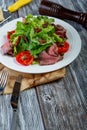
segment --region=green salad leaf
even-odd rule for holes
[[[29,14],[25,19],[23,22],[18,21],[16,25],[15,33],[11,35],[11,39],[14,55],[16,55],[20,52],[24,50],[29,50],[34,57],[38,57],[38,56],[42,51],[47,49],[48,47],[57,42],[60,42],[61,43],[65,40],[63,39],[56,34],[55,33],[55,27],[53,26],[54,20],[53,18],[49,18],[46,16],[36,16],[36,17],[31,14]]]

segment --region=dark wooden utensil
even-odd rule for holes
[[[65,19],[69,20],[74,21],[82,25],[83,25],[83,28],[84,26],[87,30],[87,13],[79,12],[74,11],[66,8],[62,6],[59,4],[46,0],[42,0],[42,1],[39,8],[39,13],[42,15],[46,15],[51,16],[62,19]]]
[[[11,130],[16,130],[17,128],[16,129],[17,125],[18,109],[18,102],[20,91],[21,83],[22,79],[22,75],[19,75],[17,78],[17,80],[15,82],[12,94],[11,99],[11,105],[13,109],[13,115],[12,119]]]

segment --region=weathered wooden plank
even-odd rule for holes
[[[18,10],[20,11],[18,11],[19,17],[24,17],[30,13],[31,14],[35,15],[39,14],[38,10],[41,0],[35,1],[37,0],[33,1],[30,3],[28,4],[30,5],[27,5],[24,7]]]
[[[10,122],[12,114],[11,112],[10,99],[10,95],[5,95],[7,96],[0,96],[0,130],[5,130],[10,128]]]
[[[79,91],[81,90],[77,90],[77,85],[76,81],[74,82],[72,82],[74,77],[73,78],[71,71],[70,73],[69,68],[67,68],[67,76],[63,79],[59,81],[54,82],[56,83],[51,83],[44,86],[45,87],[41,86],[40,88],[37,88],[37,91],[39,100],[42,113],[45,126],[46,130],[53,130],[57,129],[61,130],[65,129],[63,130],[83,130],[83,128],[86,129],[85,122],[86,124],[87,120],[86,116],[87,112],[83,105],[84,105],[82,102],[82,99],[84,103],[85,101],[81,92]]]
[[[36,94],[34,89],[32,89],[25,92],[22,92],[20,95],[19,103],[18,108],[18,116],[17,129],[26,130],[44,130],[42,119],[40,112],[39,106],[38,103]],[[10,102],[11,95],[7,95],[3,96],[0,96],[0,130],[9,130],[11,126],[12,114],[13,112],[11,107]]]
[[[42,119],[40,111],[38,102],[37,97],[37,96],[34,89],[32,89],[25,92],[22,92],[21,95],[19,105],[19,125],[21,130],[44,130]]]
[[[87,103],[87,60],[86,62],[87,56],[87,42],[86,44],[87,38],[85,34],[86,32],[84,28],[82,32],[79,33],[84,35],[83,36],[82,38],[81,36],[82,42],[82,48],[80,54],[76,60],[72,63],[72,68],[76,75],[78,81],[81,89],[83,93]]]

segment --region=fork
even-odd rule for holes
[[[1,71],[0,80],[0,93],[1,95],[6,85],[8,77],[8,72],[6,70],[2,70],[4,71]]]

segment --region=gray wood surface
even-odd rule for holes
[[[18,109],[18,113],[17,130],[87,130],[87,30],[80,25],[72,21],[66,20],[64,21],[66,21],[74,27],[78,32],[81,38],[82,42],[82,46],[81,51],[79,55],[71,64],[66,67],[66,75],[63,79],[47,84],[21,92],[19,102]],[[10,101],[11,95],[0,95],[0,130],[10,130],[12,117],[12,109],[10,103]],[[18,12],[13,13],[11,19],[7,20],[9,21],[16,18],[23,16],[25,16],[29,13],[34,14],[34,15],[39,14],[38,10],[41,0],[34,0],[29,4],[19,9]],[[54,2],[56,2],[68,8],[76,11],[87,12],[87,0],[54,0]],[[5,5],[7,6],[13,3],[14,1],[15,0],[10,0],[4,1],[6,0],[0,0],[0,4],[2,7],[2,2],[4,2],[4,7]]]

